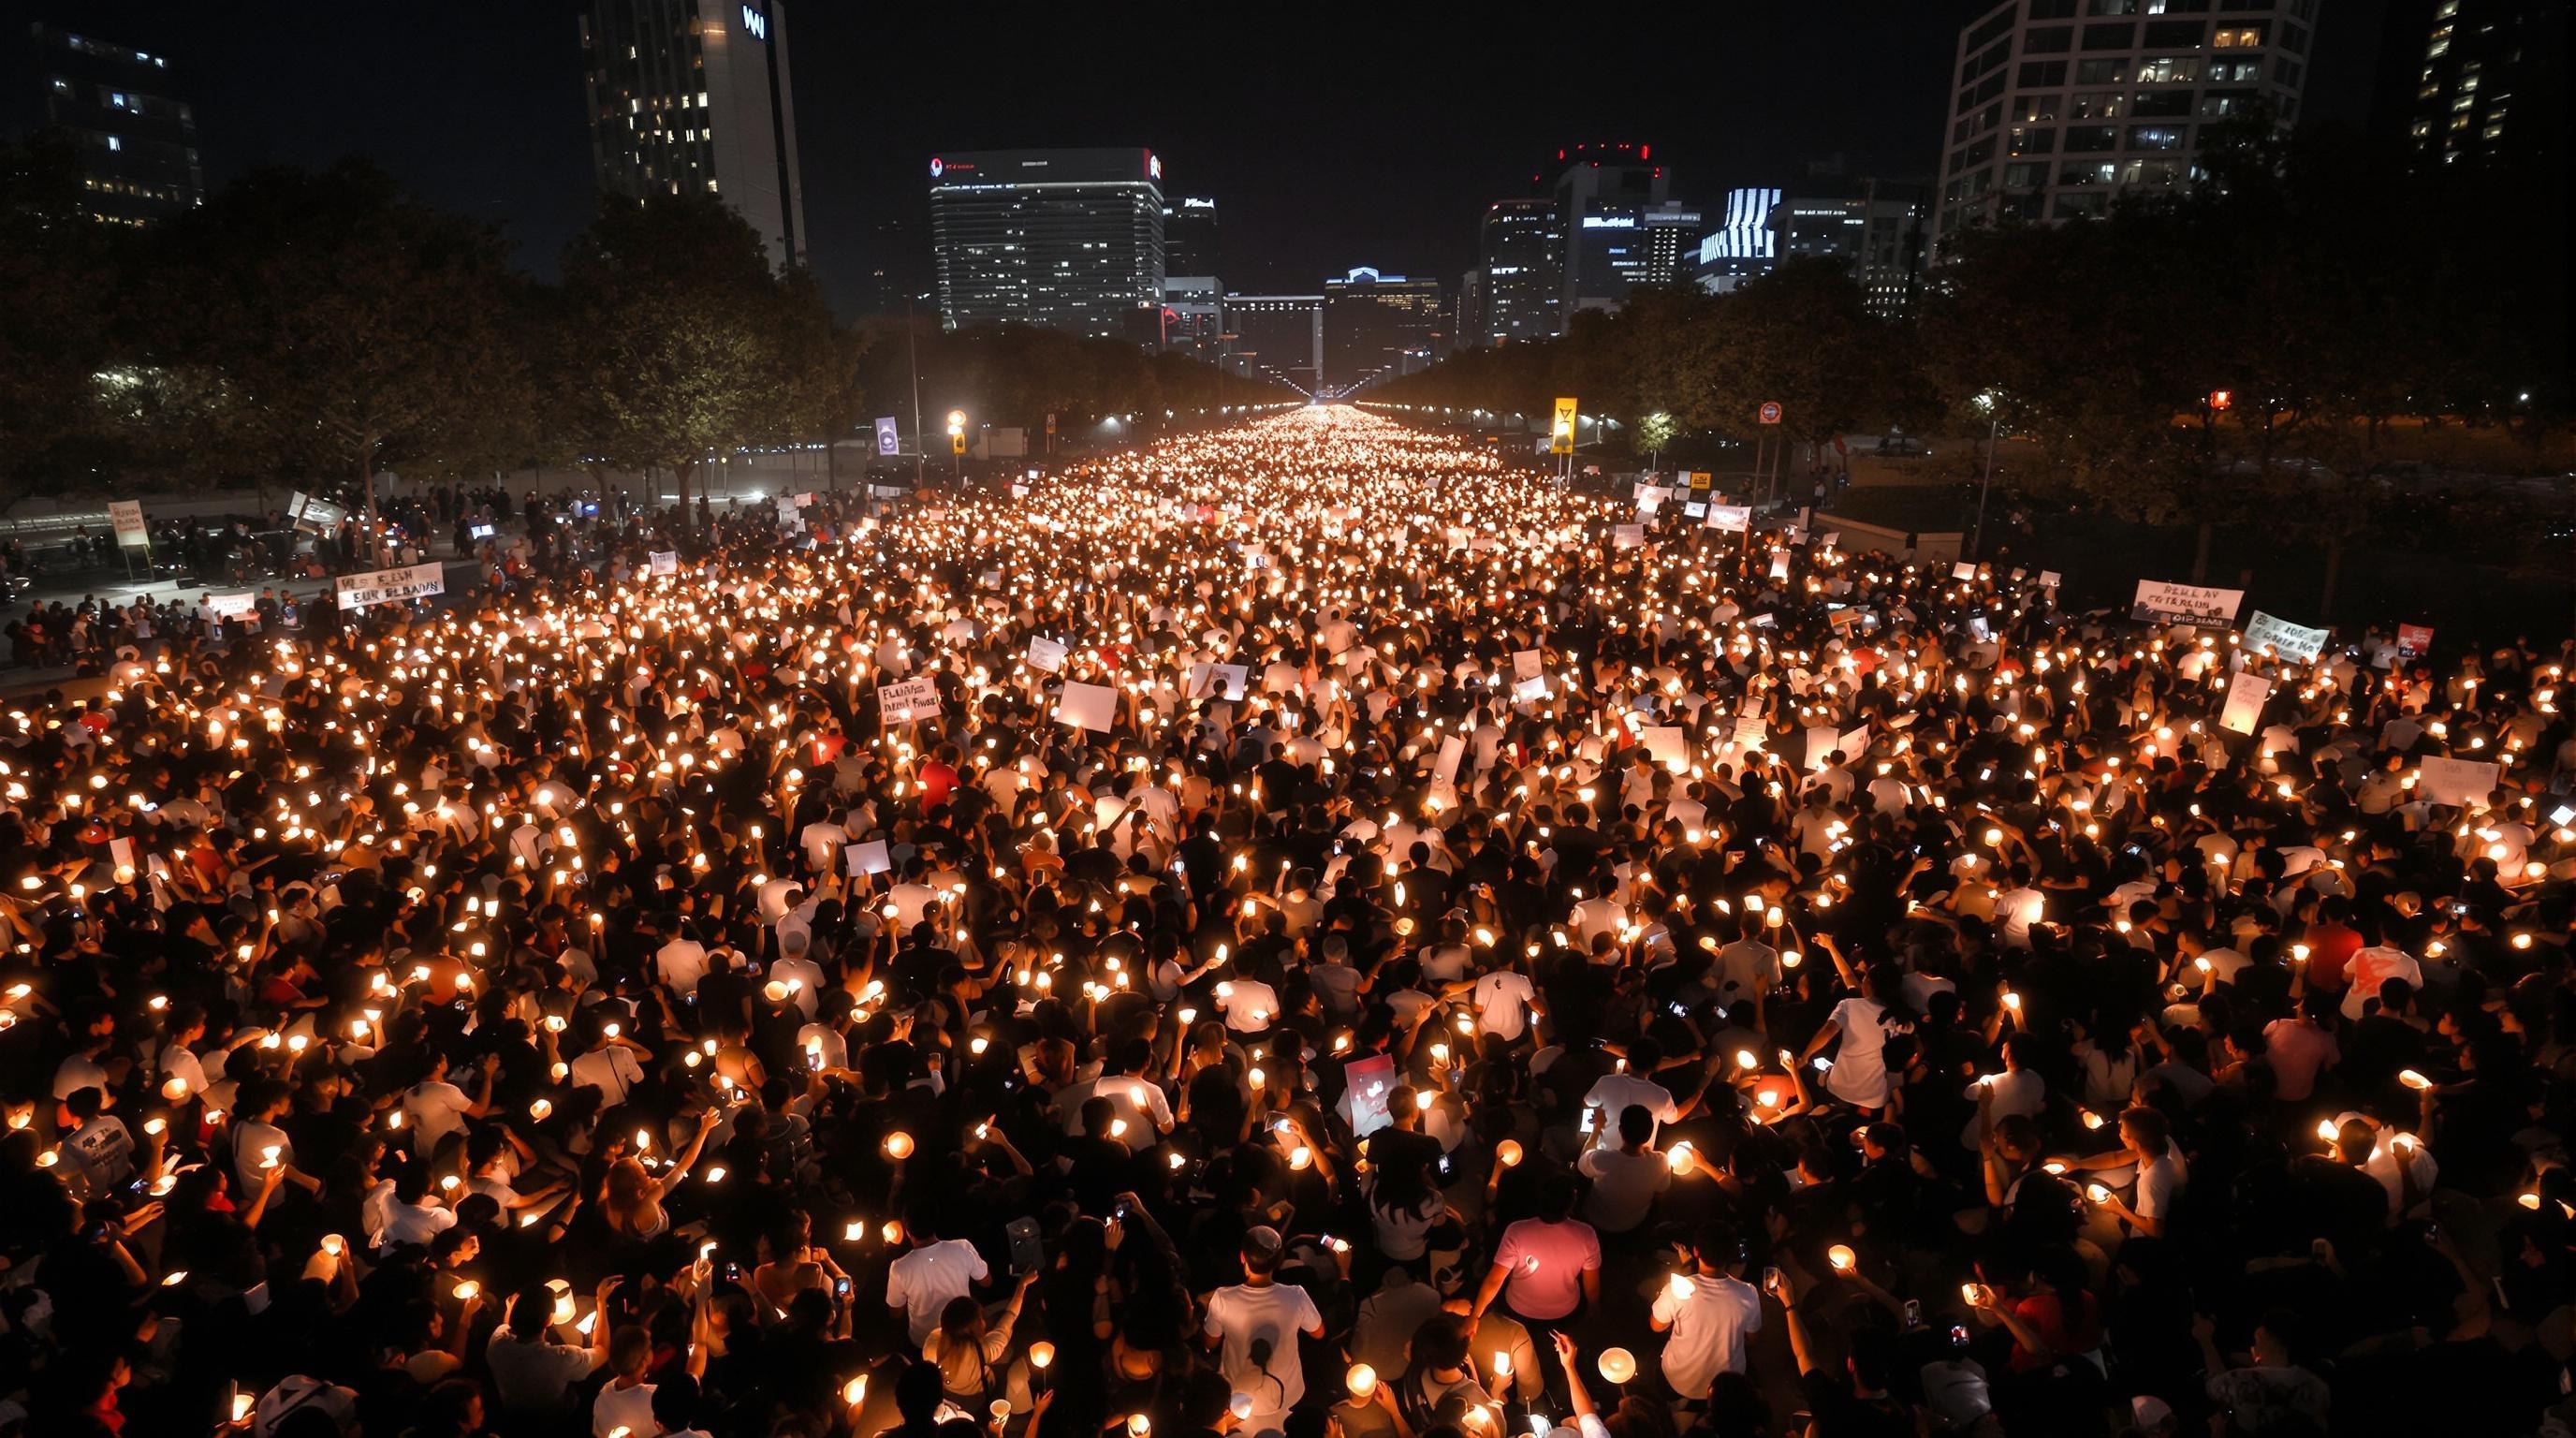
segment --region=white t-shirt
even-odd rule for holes
[[[2168,1143],[2165,1153],[2151,1163],[2141,1166],[2137,1172],[2133,1209],[2142,1218],[2160,1220],[2168,1218],[2174,1198],[2187,1184],[2187,1170],[2179,1150]]]
[[[952,1299],[970,1294],[972,1283],[988,1277],[988,1266],[972,1244],[962,1240],[950,1239],[912,1250],[894,1261],[889,1268],[886,1305],[905,1309],[912,1344],[921,1344],[938,1325],[942,1311]]]
[[[423,1157],[430,1157],[444,1138],[462,1128],[466,1116],[472,1105],[462,1090],[450,1083],[440,1080],[426,1080],[406,1092],[402,1101],[407,1121],[416,1133],[416,1152]]]
[[[1678,1297],[1669,1280],[1658,1292],[1651,1309],[1655,1321],[1669,1326],[1661,1362],[1665,1377],[1679,1395],[1697,1400],[1708,1397],[1715,1377],[1722,1372],[1744,1373],[1747,1368],[1745,1337],[1761,1330],[1762,1312],[1759,1294],[1752,1286],[1731,1277],[1694,1274],[1687,1277],[1688,1294]]]
[[[1600,1109],[1602,1114],[1593,1137],[1593,1148],[1616,1150],[1622,1143],[1618,1128],[1620,1116],[1629,1105],[1643,1105],[1655,1119],[1658,1133],[1662,1123],[1679,1121],[1680,1113],[1669,1092],[1654,1082],[1628,1074],[1615,1072],[1601,1077],[1585,1095],[1585,1107]],[[1649,1134],[1648,1143],[1654,1142],[1654,1135]]]
[[[1536,993],[1528,978],[1514,971],[1500,970],[1482,975],[1473,988],[1473,1002],[1477,1011],[1480,1030],[1516,1042],[1526,1030],[1529,1004]]]
[[[662,1431],[652,1415],[652,1400],[656,1385],[645,1383],[621,1391],[613,1381],[601,1387],[594,1401],[592,1423],[594,1438],[608,1438],[622,1429],[629,1431],[633,1438],[652,1438]]]
[[[656,957],[657,971],[662,983],[675,994],[683,996],[693,993],[698,982],[707,971],[707,952],[702,944],[690,939],[673,939],[659,950]]]
[[[1280,1014],[1280,1005],[1275,992],[1268,984],[1254,980],[1237,979],[1231,981],[1227,993],[1215,1001],[1224,1015],[1227,1028],[1238,1033],[1261,1033],[1267,1031]]]
[[[1302,1399],[1304,1389],[1297,1334],[1321,1328],[1321,1315],[1304,1288],[1294,1285],[1273,1283],[1265,1285],[1237,1285],[1217,1290],[1208,1300],[1203,1332],[1221,1339],[1219,1365],[1235,1392],[1252,1395],[1256,1418],[1284,1413]],[[1249,1357],[1252,1343],[1266,1338],[1272,1347],[1266,1370],[1255,1366]],[[1257,1423],[1246,1430],[1257,1435],[1263,1428]]]

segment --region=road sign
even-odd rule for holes
[[[1574,453],[1578,420],[1578,400],[1573,397],[1556,398],[1551,433],[1550,453],[1560,455],[1569,455]]]
[[[1758,413],[1759,422],[1765,425],[1775,425],[1781,423],[1782,407],[1778,402],[1765,402],[1760,405]]]
[[[891,457],[900,453],[900,436],[897,421],[894,417],[879,417],[874,420],[874,426],[877,454],[882,457]]]

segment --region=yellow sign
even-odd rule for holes
[[[967,446],[965,436],[960,432],[951,431],[952,454],[962,456],[966,451]]]
[[[1551,454],[1568,455],[1574,453],[1578,420],[1578,399],[1571,397],[1561,397],[1556,400],[1551,435]]]

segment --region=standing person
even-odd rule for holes
[[[1247,1231],[1239,1251],[1246,1279],[1240,1284],[1220,1289],[1209,1296],[1203,1323],[1203,1341],[1219,1351],[1219,1367],[1236,1394],[1248,1396],[1252,1407],[1237,1431],[1249,1438],[1268,1438],[1283,1433],[1286,1414],[1305,1394],[1297,1337],[1301,1334],[1320,1341],[1326,1333],[1321,1313],[1302,1286],[1276,1283],[1274,1276],[1283,1245],[1279,1232],[1263,1224]]]
[[[1676,1395],[1687,1400],[1707,1400],[1717,1374],[1747,1372],[1746,1338],[1762,1329],[1761,1295],[1741,1278],[1747,1259],[1746,1247],[1736,1230],[1713,1222],[1701,1227],[1693,1239],[1694,1273],[1675,1273],[1651,1306],[1650,1321],[1656,1332],[1668,1334],[1661,1359],[1662,1372]]]
[[[1539,1191],[1538,1216],[1513,1223],[1504,1230],[1492,1262],[1471,1304],[1450,1306],[1479,1319],[1499,1298],[1510,1313],[1531,1331],[1533,1342],[1567,1327],[1584,1307],[1599,1305],[1601,1257],[1599,1238],[1591,1226],[1573,1217],[1580,1187],[1570,1174],[1552,1174]]]

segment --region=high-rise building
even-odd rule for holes
[[[1238,375],[1271,379],[1292,386],[1312,398],[1321,392],[1324,368],[1323,295],[1227,295],[1222,306],[1227,367]]]
[[[1161,306],[1166,273],[1161,161],[1143,148],[968,152],[942,155],[929,161],[933,241],[943,315],[949,328],[981,323],[1015,323],[1102,338],[1133,336],[1133,314]]]
[[[1862,289],[1867,309],[1881,318],[1897,319],[1910,313],[1921,282],[1927,206],[1922,196],[1903,187],[1867,181],[1857,198],[1788,198],[1774,207],[1770,219],[1777,259],[1832,258],[1845,266]]]
[[[2296,120],[2318,0],[2229,0],[2215,6],[2195,0],[2008,0],[1962,29],[1936,214],[1935,256],[1946,256],[1964,230],[2007,218],[2042,223],[2104,214],[2114,195],[2177,190],[2192,179],[2208,133],[2219,121],[2264,111],[2284,125]]]
[[[652,195],[706,192],[718,196],[761,234],[773,265],[801,263],[806,245],[788,58],[787,0],[591,0],[580,27],[586,60],[595,178],[601,192],[640,201]]]
[[[1490,282],[1486,271],[1481,267],[1466,271],[1462,276],[1455,297],[1450,331],[1452,350],[1486,347],[1489,342],[1487,321],[1490,310]]]
[[[1502,199],[1489,206],[1482,221],[1480,250],[1487,295],[1478,329],[1484,343],[1496,344],[1550,337],[1559,332],[1564,288],[1563,266],[1565,232],[1557,205],[1549,198]]]
[[[1162,352],[1183,354],[1211,362],[1221,355],[1223,327],[1223,298],[1219,280],[1212,276],[1167,276],[1163,285],[1163,300],[1157,348]]]
[[[1411,279],[1365,266],[1324,282],[1323,316],[1325,347],[1324,383],[1332,392],[1345,394],[1427,368],[1445,344],[1442,287],[1436,278]]]
[[[1676,283],[1691,271],[1701,237],[1702,213],[1697,209],[1673,200],[1643,209],[1638,215],[1645,258],[1640,283],[1667,285]]]
[[[1560,328],[1584,309],[1616,309],[1636,284],[1649,282],[1650,258],[1643,218],[1645,211],[1669,201],[1668,169],[1651,161],[1651,145],[1619,144],[1566,147],[1557,153],[1565,165],[1553,187],[1565,242]]]
[[[1693,267],[1694,276],[1704,288],[1721,293],[1730,292],[1748,280],[1769,272],[1778,262],[1771,216],[1782,200],[1778,188],[1745,187],[1729,191],[1722,225],[1702,238]]]
[[[1163,208],[1165,267],[1166,276],[1220,276],[1224,273],[1219,238],[1217,201],[1209,196],[1180,196],[1166,199]]]
[[[169,56],[134,49],[84,32],[50,27],[40,22],[31,25],[29,52],[35,61],[30,119],[68,134],[79,152],[85,213],[101,222],[140,226],[194,207],[203,202],[204,190],[191,105],[172,97]]]
[[[2382,41],[2381,89],[2374,117],[2383,130],[2395,128],[2390,144],[2410,172],[2425,173],[2510,165],[2536,189],[2562,190],[2565,183],[2566,91],[2569,0],[2394,0]]]

